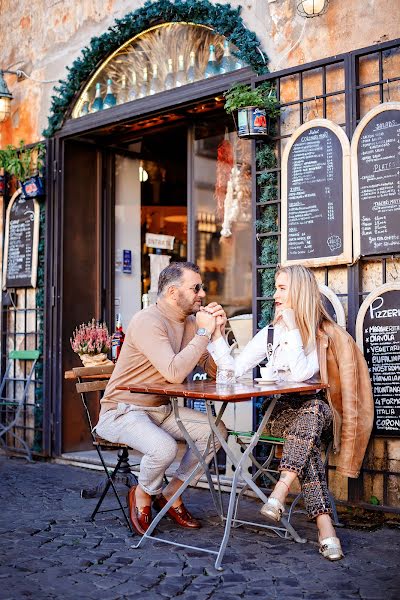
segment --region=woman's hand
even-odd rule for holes
[[[282,310],[281,310],[278,316],[278,321],[281,320],[285,325],[288,330],[292,330],[298,328],[294,311],[292,308],[286,308]]]

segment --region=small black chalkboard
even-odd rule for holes
[[[300,133],[295,133],[284,156],[287,161],[282,171],[285,178],[284,192],[282,200],[282,257],[284,263],[301,263],[310,266],[325,264],[340,264],[351,261],[350,232],[350,224],[345,228],[346,219],[344,202],[345,194],[348,202],[350,198],[349,156],[350,145],[343,131],[337,126],[325,120],[318,120],[300,128]]]
[[[24,198],[19,189],[13,196],[7,209],[6,222],[6,228],[3,277],[3,288],[36,287],[38,242],[39,232],[39,207],[37,201],[32,198]]]
[[[372,382],[375,407],[375,415],[374,430],[376,434],[387,436],[400,436],[400,285],[394,286],[387,284],[377,290],[367,298],[360,309],[360,316],[362,320],[357,324],[358,334],[362,339],[365,358],[367,362]]]
[[[382,253],[395,253],[400,251],[400,103],[388,103],[379,106],[366,115],[360,123],[354,135],[352,146],[352,152],[354,179],[353,183],[355,234],[355,256],[375,255]]]

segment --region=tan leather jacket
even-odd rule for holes
[[[327,395],[333,413],[334,441],[334,451],[338,453],[337,471],[345,476],[353,478],[358,477],[373,425],[374,413],[374,407],[370,377],[365,359],[352,337],[339,326],[324,320],[317,337],[317,347],[319,360],[321,380],[330,386]]]

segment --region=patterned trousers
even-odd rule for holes
[[[312,396],[295,395],[278,400],[268,426],[268,433],[273,436],[285,438],[282,456],[279,469],[296,473],[300,482],[306,508],[309,518],[313,519],[322,514],[331,514],[332,510],[321,453],[321,438],[325,440],[331,438],[332,412],[321,392]]]

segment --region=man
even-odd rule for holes
[[[197,266],[191,262],[172,263],[161,272],[159,279],[157,303],[135,314],[128,326],[124,343],[119,358],[101,401],[100,419],[95,431],[102,437],[113,442],[125,443],[142,453],[138,485],[131,488],[128,495],[129,508],[132,525],[137,533],[142,534],[148,529],[151,521],[151,498],[156,495],[155,507],[161,509],[187,478],[199,461],[188,447],[178,468],[168,485],[162,491],[162,484],[165,471],[175,459],[178,447],[176,440],[184,440],[173,415],[170,401],[164,396],[129,393],[115,388],[135,383],[182,383],[196,365],[200,365],[211,377],[215,377],[216,365],[206,349],[216,326],[216,318],[222,328],[226,321],[224,310],[215,302],[200,311],[205,292]],[[205,452],[210,431],[207,415],[184,407],[179,412],[190,435],[201,453]],[[199,528],[201,524],[188,511],[179,497],[168,512],[169,516],[182,527]],[[220,428],[226,436],[226,428],[222,422]],[[206,460],[211,460],[212,454],[211,450]]]

